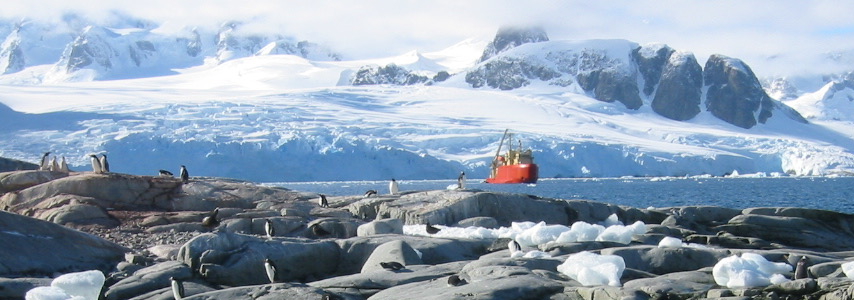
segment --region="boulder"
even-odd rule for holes
[[[34,213],[33,217],[62,225],[100,225],[106,227],[113,227],[119,225],[119,221],[108,214],[104,208],[98,205],[98,201],[94,198],[65,194],[61,194],[46,199],[33,208]]]
[[[363,297],[369,296],[381,290],[400,285],[417,282],[425,282],[439,278],[457,274],[467,262],[462,260],[461,262],[451,262],[434,266],[424,265],[407,265],[407,269],[395,272],[382,270],[335,277],[309,283],[309,286],[320,288],[341,294],[353,292],[346,292],[351,289],[355,289],[359,291],[357,294]]]
[[[296,283],[278,283],[271,284],[236,287],[202,293],[183,298],[185,300],[245,300],[268,299],[320,299],[325,295],[330,294],[319,289]]]
[[[180,191],[169,204],[171,210],[190,211],[210,211],[217,207],[228,207],[250,209],[262,202],[266,203],[273,202],[280,203],[289,202],[300,210],[308,212],[315,203],[295,203],[294,201],[300,199],[300,193],[281,188],[263,186],[243,181],[216,178],[212,179],[204,178],[194,178],[190,182],[181,186]]]
[[[264,261],[269,258],[276,264],[278,277],[282,281],[308,281],[312,279],[321,278],[334,273],[339,263],[339,247],[334,241],[320,241],[290,238],[277,238],[270,240],[260,237],[224,232],[202,234],[195,237],[182,246],[178,254],[178,260],[187,264],[210,283],[233,286],[270,283],[264,271]]]
[[[66,177],[70,174],[63,172],[54,172],[42,170],[28,170],[26,171],[13,171],[0,173],[0,194],[24,189],[60,178]]]
[[[754,237],[785,246],[832,251],[841,251],[854,250],[854,216],[835,212],[812,210],[812,214],[790,214],[782,213],[774,215],[762,214],[744,214],[734,217],[727,224],[716,227],[721,230],[737,236]]]
[[[131,276],[121,280],[108,288],[104,295],[106,300],[118,300],[127,299],[150,292],[151,291],[172,286],[171,285],[170,277],[183,280],[193,277],[190,268],[185,264],[178,261],[168,261],[141,269],[135,272]]]
[[[171,209],[170,196],[176,192],[181,183],[176,179],[172,178],[145,176],[138,176],[115,173],[98,174],[92,173],[82,173],[77,175],[60,178],[13,193],[6,193],[0,200],[0,206],[5,207],[6,210],[25,215],[34,215],[36,207],[42,202],[62,194],[68,194],[91,198],[100,206],[108,209],[134,210],[158,208]]]
[[[486,216],[495,218],[501,226],[509,226],[511,222],[528,221],[544,221],[549,224],[570,224],[578,214],[570,209],[565,201],[535,197],[526,195],[478,191],[472,190],[437,190],[402,195],[392,201],[382,201],[377,207],[377,215],[386,218],[395,218],[403,220],[405,224],[452,224],[468,218]],[[356,206],[364,205],[363,201],[350,204]],[[362,211],[361,207],[350,211]]]
[[[46,287],[51,285],[52,279],[50,278],[0,278],[0,299],[23,299],[27,292],[32,289],[38,287]]]
[[[405,266],[422,264],[421,258],[415,250],[405,242],[400,240],[393,241],[387,242],[375,248],[362,267],[360,273],[383,271],[384,269],[380,264],[384,262],[396,262]]]
[[[365,237],[357,237],[335,241],[341,250],[340,262],[336,274],[351,274],[359,272],[369,257],[377,247],[388,242],[399,240],[404,242],[421,253],[421,261],[425,264],[434,265],[458,261],[473,260],[486,253],[486,248],[492,243],[489,241],[440,238],[388,234]]]
[[[499,228],[498,222],[495,218],[489,217],[472,217],[474,218],[469,218],[459,221],[452,226],[465,228],[468,227],[472,227],[495,228]]]
[[[470,271],[469,274],[474,274],[476,278],[461,276],[466,282],[457,286],[449,286],[447,276],[426,282],[419,282],[400,285],[383,290],[370,297],[372,300],[395,299],[458,299],[467,295],[481,299],[545,299],[554,294],[563,291],[564,285],[557,281],[545,278],[520,267],[484,267],[484,270],[477,269]]]
[[[652,246],[632,246],[628,247],[623,247],[602,249],[600,254],[607,255],[616,255],[622,257],[625,262],[627,268],[635,269],[660,275],[677,272],[697,270],[702,268],[714,266],[719,260],[731,255],[728,250],[683,247],[673,248],[663,248]]]
[[[203,282],[189,281],[183,281],[182,284],[184,288],[184,292],[185,298],[199,294],[204,293],[218,291],[216,289]],[[139,295],[129,299],[130,300],[175,300],[173,294],[171,286],[151,291],[147,293]]]
[[[40,166],[37,164],[31,163],[19,160],[7,158],[0,157],[0,172],[8,172],[24,170],[37,170]],[[9,109],[4,105],[0,104],[0,110]],[[1,190],[0,193],[4,193]]]
[[[650,296],[661,295],[676,296],[678,299],[701,298],[710,290],[716,286],[713,277],[709,274],[702,272],[692,271],[694,272],[677,272],[664,276],[660,276],[653,278],[646,278],[631,280],[624,283],[623,288],[627,290],[635,289],[641,291]]]
[[[0,276],[43,275],[51,275],[57,273],[65,273],[89,270],[109,270],[122,260],[127,249],[121,246],[98,237],[71,229],[52,223],[32,218],[0,211],[0,244],[4,245],[0,250]]]
[[[360,225],[357,229],[357,236],[367,236],[383,234],[403,234],[403,222],[398,219],[383,219],[381,220],[375,220],[365,224]]]
[[[341,218],[319,218],[306,224],[307,230],[306,236],[317,238],[347,238],[357,236],[357,229],[363,222],[359,220],[348,218],[349,219]],[[324,232],[323,234],[319,234],[311,227],[318,226],[320,231]]]

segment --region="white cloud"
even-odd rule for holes
[[[502,24],[543,24],[551,39],[582,39],[615,38],[626,39],[640,43],[661,42],[680,50],[694,52],[701,61],[711,54],[718,53],[743,59],[759,73],[782,72],[790,68],[803,68],[804,60],[830,51],[854,49],[854,18],[849,17],[854,8],[854,2],[834,1],[793,1],[789,0],[729,1],[569,1],[547,0],[523,1],[452,0],[418,1],[377,0],[347,2],[326,0],[298,1],[152,0],[148,1],[112,0],[42,0],[37,3],[18,1],[4,4],[0,17],[58,18],[68,10],[77,11],[90,18],[103,20],[111,17],[111,12],[118,11],[154,21],[215,27],[228,20],[252,20],[264,26],[256,26],[251,30],[268,30],[329,45],[334,49],[354,57],[372,57],[396,55],[410,50],[435,51],[471,37],[491,37]],[[781,64],[785,58],[792,61]]]

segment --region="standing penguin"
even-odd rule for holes
[[[183,284],[183,282],[173,277],[170,277],[172,293],[173,293],[173,298],[176,300],[182,300],[185,295]]]
[[[397,182],[396,180],[392,178],[390,183],[389,184],[389,191],[391,195],[397,195],[399,191],[399,187]]]
[[[429,234],[434,234],[438,233],[441,229],[437,228],[438,227],[432,226],[428,221],[425,226],[425,231]]]
[[[271,220],[267,219],[265,219],[265,232],[268,239],[272,240],[273,236],[275,236],[275,230],[274,225]]]
[[[462,172],[461,172],[458,178],[458,188],[461,189],[466,189],[465,180],[466,182],[466,176],[464,171]]]
[[[94,174],[95,173],[102,173],[102,170],[99,159],[95,154],[90,154],[91,162]]]
[[[802,256],[798,262],[797,261],[794,277],[794,279],[802,279],[807,278],[809,277],[808,272],[808,257],[804,256]]]
[[[186,183],[185,184],[189,182],[189,175],[187,170],[185,166],[183,165],[181,165],[181,167],[179,175],[182,181],[182,183]]]
[[[49,169],[48,160],[49,155],[51,152],[50,153],[49,151],[44,153],[41,159],[39,167],[39,170],[47,170]]]
[[[512,256],[516,253],[521,251],[521,245],[514,239],[515,240],[511,240],[508,244],[508,249],[510,253],[511,257]]]
[[[70,169],[68,167],[66,160],[64,156],[62,156],[60,167],[59,171],[62,172],[69,173],[70,171]]]
[[[325,195],[323,194],[319,194],[319,206],[322,207],[326,208],[330,205],[328,205],[328,201]]]
[[[50,162],[49,169],[49,170],[53,172],[57,172],[61,169],[59,169],[59,165],[57,161],[56,156],[53,156]]]
[[[202,224],[204,227],[213,228],[219,226],[218,214],[219,208],[217,207],[207,216],[202,219]]]
[[[273,261],[269,259],[265,259],[265,261],[264,265],[266,274],[271,283],[275,283],[276,281],[276,266],[273,262]]]
[[[100,159],[100,161],[102,172],[110,172],[109,163],[108,163],[106,154],[102,154],[102,156]]]

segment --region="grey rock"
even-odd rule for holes
[[[52,223],[36,219],[0,211],[0,244],[4,245],[0,250],[0,276],[23,275],[51,275],[55,273],[65,273],[89,270],[109,270],[122,260],[125,248],[95,236],[87,234]]]
[[[725,231],[737,236],[760,238],[771,242],[792,247],[819,249],[834,251],[848,250],[854,248],[854,234],[851,230],[854,220],[854,216],[826,211],[822,214],[818,213],[809,218],[782,215],[750,214],[740,215],[733,218],[725,225],[718,226],[719,230]]]
[[[371,300],[395,299],[465,299],[475,297],[479,299],[544,299],[563,290],[563,285],[556,281],[544,278],[522,268],[510,270],[510,267],[494,267],[509,269],[504,271],[498,270],[495,274],[514,274],[509,276],[492,278],[485,280],[477,280],[466,278],[467,283],[459,286],[448,287],[447,278],[440,278],[427,282],[420,282],[401,285],[383,290],[370,297]],[[477,274],[487,274],[490,270],[486,270]]]
[[[654,278],[647,278],[631,280],[624,283],[623,289],[634,289],[642,291],[650,296],[659,295],[667,295],[671,297],[676,296],[683,299],[692,298],[697,298],[707,294],[710,289],[717,286],[714,282],[714,280],[710,274],[699,272],[684,272],[680,273],[668,274],[668,276],[661,276]]]
[[[818,285],[815,279],[809,278],[799,279],[786,282],[770,286],[764,289],[767,291],[779,292],[779,293],[795,295],[804,295],[813,293],[817,291]]]
[[[24,297],[29,290],[37,287],[46,286],[50,286],[53,279],[51,278],[0,278],[0,299],[24,299]]]
[[[654,97],[651,103],[651,108],[660,115],[675,120],[683,121],[691,119],[700,113],[700,108],[703,83],[703,75],[702,70],[699,64],[692,54],[688,53],[677,53],[670,54],[670,56],[665,66],[657,89]]]
[[[422,264],[422,261],[418,254],[410,245],[405,242],[400,240],[387,242],[375,248],[362,267],[360,273],[374,272],[384,270],[380,263],[386,262],[396,262],[405,266]]]
[[[179,223],[163,225],[154,226],[150,227],[145,230],[148,233],[156,233],[179,232],[206,232],[210,230],[204,226],[200,223]]]
[[[487,61],[481,66],[467,73],[465,77],[465,81],[475,88],[479,88],[485,86],[502,90],[510,90],[526,86],[534,79],[543,81],[547,81],[562,75],[548,66],[524,59],[511,57],[500,57],[495,59]]]
[[[309,229],[305,236],[316,238],[347,238],[357,236],[357,229],[363,222],[354,219],[334,218],[320,218],[307,223],[306,226]],[[328,233],[324,235],[317,235],[312,228],[314,226],[319,226],[324,231]]]
[[[187,300],[263,300],[286,299],[321,299],[322,295],[327,293],[319,289],[296,283],[278,283],[271,284],[235,287],[197,294],[183,299]]]
[[[189,211],[210,211],[217,207],[225,207],[249,209],[254,208],[257,202],[267,202],[288,203],[290,208],[308,211],[312,205],[308,203],[293,202],[299,198],[299,193],[282,188],[267,187],[237,180],[213,179],[191,177],[190,182],[181,186],[181,193],[175,195],[168,205],[167,209]],[[229,216],[223,213],[223,217]]]
[[[547,34],[543,28],[539,27],[522,27],[507,26],[499,28],[493,41],[488,44],[483,53],[480,59],[481,62],[485,61],[499,53],[503,52],[526,43],[532,43],[548,41],[549,40]]]
[[[614,255],[621,256],[626,263],[626,267],[661,275],[676,272],[697,270],[706,267],[714,266],[719,260],[731,255],[730,251],[718,249],[704,249],[684,247],[678,248],[662,248],[651,246],[631,246],[629,247],[609,248],[601,250],[601,254],[606,255]]]
[[[93,198],[66,194],[60,194],[44,200],[32,208],[33,213],[36,218],[63,225],[100,225],[106,227],[114,227],[121,222],[109,215],[105,209],[99,205],[99,201]]]
[[[181,247],[177,258],[188,265],[210,283],[233,286],[269,283],[263,267],[265,259],[272,259],[278,268],[277,273],[280,281],[306,280],[323,277],[328,274],[333,274],[338,267],[340,250],[335,242],[288,238],[277,238],[270,240],[261,237],[244,235],[226,232],[205,233],[195,237]]]
[[[599,242],[593,241],[591,242],[560,243],[550,243],[539,245],[540,250],[551,254],[555,256],[577,253],[583,251],[593,251],[613,247],[624,247],[625,244],[613,242]]]
[[[170,287],[170,277],[181,279],[189,279],[192,275],[190,269],[186,264],[176,261],[168,261],[141,269],[135,272],[129,277],[121,280],[108,288],[104,295],[106,300],[118,300],[127,299],[147,293],[151,291],[163,288]]]
[[[497,228],[499,227],[498,221],[495,218],[489,217],[473,217],[462,220],[458,221],[454,226],[463,228],[470,227]]]
[[[459,273],[462,268],[467,262],[463,261],[461,262],[451,262],[434,266],[424,265],[408,265],[406,270],[395,272],[391,272],[382,270],[335,277],[309,283],[308,285],[326,290],[345,293],[346,289],[356,289],[360,291],[358,294],[365,296],[369,296],[381,290],[404,284],[419,282],[425,282]]]
[[[404,241],[413,248],[422,253],[421,260],[424,264],[434,265],[457,261],[474,260],[486,253],[485,249],[491,243],[487,241],[422,237],[418,236],[392,235],[391,234],[335,240],[341,250],[340,263],[337,274],[351,274],[359,272],[375,248],[385,243],[397,240]]]
[[[509,226],[511,222],[520,221],[544,221],[549,224],[570,224],[574,221],[577,214],[568,207],[567,202],[518,194],[509,194],[468,190],[460,191],[439,190],[405,194],[391,201],[383,201],[376,207],[377,214],[385,218],[395,218],[403,220],[405,224],[453,224],[461,220],[474,217],[489,216],[494,218],[503,226]],[[362,202],[357,202],[350,205],[355,206],[369,205]]]
[[[11,171],[0,173],[0,194],[24,189],[60,178],[67,177],[69,173],[59,172],[55,172],[40,170],[27,170],[25,171]],[[0,158],[0,163],[4,162],[4,158]],[[38,166],[33,167],[38,169]]]
[[[357,236],[367,236],[383,234],[403,234],[403,224],[402,220],[398,219],[384,219],[380,220],[375,220],[365,224],[360,225],[357,229]]]
[[[182,284],[184,288],[184,292],[185,298],[199,294],[204,293],[217,291],[217,289],[203,282],[187,281],[183,281]],[[149,292],[129,299],[130,300],[174,300],[173,294],[171,286],[155,290]]]
[[[32,209],[48,199],[61,194],[71,194],[95,199],[100,207],[118,209],[130,209],[171,208],[168,199],[175,192],[180,185],[180,181],[171,178],[144,176],[138,176],[114,173],[101,174],[87,173],[81,173],[77,175],[60,178],[13,193],[8,193],[0,197],[0,206],[6,207],[10,211],[26,215],[34,214]]]

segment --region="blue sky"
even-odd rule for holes
[[[809,68],[817,64],[815,58],[827,52],[854,49],[854,1],[731,1],[653,1],[649,0],[621,1],[564,1],[536,0],[532,1],[488,0],[457,1],[453,0],[418,1],[404,0],[335,1],[329,0],[297,1],[152,0],[148,1],[110,0],[38,0],[33,2],[17,1],[5,4],[0,16],[7,17],[56,18],[65,11],[73,10],[97,19],[117,10],[159,22],[214,26],[224,21],[236,19],[254,19],[260,30],[271,30],[326,44],[357,58],[366,58],[396,55],[412,50],[427,52],[439,50],[471,37],[490,38],[503,24],[536,24],[544,26],[551,39],[627,39],[641,44],[655,42],[665,43],[678,50],[693,52],[702,63],[709,54],[719,53],[743,59],[759,73],[776,73]]]

